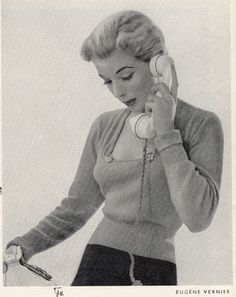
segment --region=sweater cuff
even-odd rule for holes
[[[27,261],[32,257],[35,253],[33,248],[29,247],[28,242],[29,241],[25,240],[21,237],[17,237],[7,243],[6,248],[10,247],[12,245],[20,246],[22,250],[24,260]]]
[[[188,160],[188,158],[183,146],[181,135],[179,130],[172,130],[166,132],[162,134],[157,135],[154,139],[154,142],[160,154],[162,162],[164,166],[164,168],[166,164],[167,166]]]
[[[157,135],[154,139],[155,144],[159,152],[160,152],[166,148],[175,144],[182,144],[182,139],[179,130],[171,130],[164,133],[160,134]]]

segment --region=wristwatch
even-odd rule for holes
[[[7,249],[4,251],[4,261],[7,265],[17,262],[21,259],[22,255],[22,251],[20,246],[14,246],[16,245],[12,246],[14,245],[11,246]]]
[[[36,274],[49,281],[50,279],[51,281],[52,276],[50,275],[44,270],[35,265],[32,265],[26,262],[23,256],[23,254],[20,246],[10,246],[4,253],[4,261],[3,265],[6,266],[3,268],[4,272],[7,272],[8,268],[8,266],[15,263],[16,264],[20,264],[28,269],[32,272]]]

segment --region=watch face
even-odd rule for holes
[[[4,255],[4,261],[8,264],[13,263],[17,261],[19,261],[22,256],[22,254],[20,246],[13,246],[9,247],[9,248],[5,250]]]

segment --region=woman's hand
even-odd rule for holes
[[[165,132],[174,129],[174,122],[176,107],[177,97],[177,93],[178,85],[177,78],[174,66],[172,68],[172,84],[170,92],[167,87],[164,83],[158,83],[154,85],[151,89],[150,95],[145,107],[145,112],[148,113],[152,112],[153,127],[157,135]]]
[[[165,132],[174,129],[174,120],[175,110],[176,104],[172,96],[169,92],[165,84],[163,83],[157,83],[159,84],[153,86],[151,92],[152,95],[153,93],[152,101],[149,101],[146,103],[145,110],[146,113],[152,113],[153,127],[157,135]],[[161,94],[161,97],[156,94],[157,92]]]

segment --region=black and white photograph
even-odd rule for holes
[[[234,296],[233,256],[232,131],[232,62],[231,17],[232,1],[212,0],[148,0],[144,1],[112,0],[2,0],[1,5],[1,29],[2,158],[2,296],[115,296]]]

